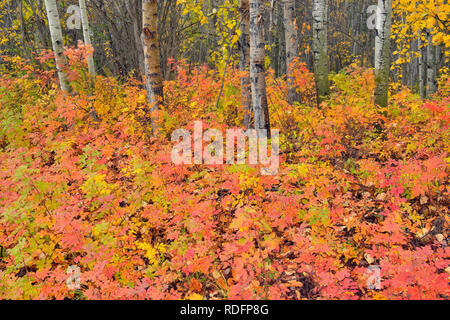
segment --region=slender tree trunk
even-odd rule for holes
[[[266,37],[267,45],[270,46],[270,59],[271,65],[270,65],[275,71],[275,75],[276,73],[275,62],[277,59],[279,54],[278,41],[279,40],[276,35],[276,28],[273,27],[276,26],[277,20],[279,20],[275,11],[279,6],[276,6],[275,1],[276,0],[269,0],[270,5],[269,14],[268,33],[268,37]]]
[[[437,79],[439,76],[439,72],[442,67],[442,46],[440,45],[436,45],[436,50],[435,48],[436,53],[435,68],[435,75]]]
[[[218,34],[216,30],[217,20],[217,14],[213,14],[215,15],[212,15],[211,24],[212,34],[212,46],[213,50],[218,47],[219,39],[219,38]],[[219,7],[219,5],[218,0],[211,0],[211,9],[214,10],[218,11]]]
[[[281,75],[286,73],[284,68],[286,55],[283,49],[285,48],[284,41],[284,25],[283,20],[281,17],[283,14],[283,10],[282,6],[276,6],[276,12],[274,21],[275,27],[275,35],[274,33],[275,39],[274,58],[274,62],[273,60],[275,72],[276,77],[280,77]]]
[[[270,124],[266,91],[265,68],[265,45],[263,32],[264,24],[264,4],[263,0],[249,0],[250,8],[250,72],[252,96],[252,104],[254,120],[254,125],[255,129],[267,129],[268,133],[270,132]]]
[[[375,80],[376,84],[375,93],[375,103],[382,107],[386,107],[388,103],[389,80],[390,62],[390,39],[391,31],[392,9],[392,0],[378,0],[377,21],[377,34],[375,44]]]
[[[437,91],[436,74],[436,46],[432,43],[432,39],[431,30],[428,30],[427,33],[428,42],[427,49],[427,96],[431,97],[430,96]]]
[[[137,53],[136,56],[138,60],[139,68],[141,74],[145,74],[144,61],[144,57],[142,44],[141,37],[141,18],[140,9],[142,5],[139,0],[126,0],[125,3],[128,14],[132,18],[133,33],[135,45],[137,49]]]
[[[21,45],[26,57],[29,59],[32,58],[31,54],[30,54],[28,46],[26,44],[27,40],[29,40],[26,33],[24,17],[23,10],[23,0],[19,0],[18,3],[19,18],[20,24],[20,29],[21,37],[20,39]]]
[[[422,36],[423,36],[422,32],[419,32],[418,39],[418,49],[420,53],[419,60],[419,87],[420,97],[423,99],[427,98],[426,97],[426,52],[425,47],[422,40]]]
[[[327,28],[327,13],[328,9],[327,0],[313,0],[313,40],[314,62],[314,71],[319,104],[323,98],[329,94],[328,67]]]
[[[45,22],[40,13],[41,13],[42,4],[42,0],[38,0],[35,4],[34,1],[27,1],[30,7],[35,20],[36,25],[37,39],[35,39],[36,43],[36,48],[41,49],[43,49],[48,48],[49,42],[50,42],[48,36]]]
[[[295,0],[284,0],[283,13],[283,17],[285,33],[286,53],[287,80],[288,98],[289,103],[292,104],[298,100],[297,88],[295,87],[293,74],[294,70],[293,62],[297,55],[297,34],[296,30],[295,7]]]
[[[90,33],[88,17],[86,4],[86,0],[79,0],[79,4],[80,8],[82,25],[83,31],[83,36],[85,45],[91,45]],[[88,66],[89,72],[94,78],[96,73],[93,55],[88,56]]]
[[[144,56],[145,70],[147,91],[149,102],[154,105],[151,110],[151,113],[163,105],[163,80],[160,63],[160,57],[158,33],[158,23],[157,0],[142,0],[143,18],[143,27],[142,40],[144,52]],[[152,118],[152,126],[155,132],[156,128],[156,122],[153,116]]]
[[[49,26],[53,49],[55,56],[56,66],[61,87],[62,91],[70,93],[71,92],[71,88],[66,75],[63,70],[67,63],[67,60],[63,53],[64,53],[63,41],[62,32],[56,0],[45,0],[45,6],[46,8]]]
[[[419,58],[417,57],[413,57],[409,66],[407,77],[408,77],[408,85],[411,89],[415,87],[419,68],[418,66]],[[418,42],[416,41],[411,41],[411,48],[414,52],[418,52]]]
[[[240,60],[240,70],[246,73],[241,79],[241,87],[242,101],[244,108],[244,126],[248,129],[251,121],[252,100],[251,97],[250,68],[250,27],[249,4],[249,0],[240,0],[240,6],[241,22],[240,26],[241,34],[239,46]]]

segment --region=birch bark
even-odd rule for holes
[[[386,107],[388,103],[389,80],[390,64],[390,41],[392,17],[392,0],[378,0],[377,21],[377,26],[376,30],[377,32],[375,42],[375,81],[376,85],[375,92],[375,103],[382,107]]]
[[[427,30],[427,35],[428,40],[427,51],[427,96],[430,96],[437,91],[436,74],[436,46],[433,44],[431,30]]]
[[[86,45],[91,45],[90,32],[88,17],[86,4],[86,0],[79,0],[79,2],[81,17],[83,33],[84,43]],[[93,55],[89,55],[91,56],[88,56],[88,69],[90,74],[91,74],[94,78],[96,73]]]
[[[324,96],[327,96],[329,92],[328,69],[328,59],[327,36],[327,13],[328,9],[327,0],[313,0],[313,40],[314,62],[314,71],[318,97],[318,101],[320,102]]]
[[[240,70],[246,73],[241,79],[241,89],[242,101],[244,108],[244,126],[248,129],[251,121],[252,100],[251,95],[250,68],[250,27],[249,4],[249,0],[240,0],[240,8],[241,22],[240,26],[241,34],[239,45],[240,63]]]
[[[150,111],[152,115],[154,110],[158,110],[163,104],[163,80],[160,63],[160,55],[158,33],[158,19],[157,0],[142,0],[143,27],[142,40],[143,45],[144,57],[145,73],[147,93],[149,101],[153,106]],[[155,132],[156,128],[156,119],[152,118],[152,126]]]
[[[426,52],[425,47],[422,40],[422,36],[423,36],[422,32],[419,32],[418,37],[418,49],[420,53],[419,60],[419,90],[421,98],[424,99],[426,98]]]
[[[268,111],[268,105],[266,92],[265,67],[265,44],[263,31],[264,13],[264,0],[249,0],[250,10],[250,76],[251,80],[252,102],[254,125],[254,129],[265,129],[270,133],[270,123]]]
[[[55,59],[60,85],[62,91],[70,93],[71,89],[69,82],[66,75],[63,70],[67,63],[67,60],[63,53],[64,53],[63,41],[62,32],[56,0],[45,0],[45,5],[48,19],[49,27],[53,49],[55,55]]]

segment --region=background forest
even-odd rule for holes
[[[0,299],[449,299],[449,282],[448,211],[450,48],[449,18],[450,4],[445,0],[107,0],[0,0]],[[181,128],[193,129],[193,122],[201,120],[206,128],[280,129],[280,167],[277,175],[264,176],[256,165],[176,165],[171,161],[172,131]]]

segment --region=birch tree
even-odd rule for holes
[[[149,103],[154,106],[150,109],[151,113],[159,108],[163,103],[163,80],[160,63],[160,57],[158,33],[158,19],[157,0],[143,0],[142,2],[143,26],[142,39],[144,54],[145,75],[147,92]],[[152,123],[153,129],[156,129],[156,123],[154,118],[152,116]]]
[[[81,16],[83,35],[85,45],[91,45],[90,32],[88,17],[86,4],[86,0],[79,0],[79,4]],[[95,65],[94,62],[93,55],[89,55],[88,60],[88,66],[89,72],[94,78],[96,73],[95,69]]]
[[[376,28],[375,51],[375,81],[376,85],[375,92],[375,103],[382,107],[386,107],[388,103],[389,80],[390,62],[390,41],[392,17],[392,0],[379,0],[378,3]]]
[[[297,90],[294,84],[293,73],[293,62],[297,55],[297,36],[295,18],[295,0],[283,0],[283,17],[285,33],[286,53],[287,82],[288,94],[288,100],[290,104],[291,104],[298,100]]]
[[[431,30],[427,30],[427,39],[428,43],[427,48],[427,61],[426,66],[427,70],[426,74],[428,75],[426,77],[427,81],[427,95],[428,97],[435,93],[437,89],[436,78],[436,46],[433,44]]]
[[[265,44],[263,31],[264,25],[264,0],[249,0],[250,10],[250,75],[251,81],[252,103],[254,126],[255,129],[265,129],[270,133],[270,124],[266,91],[265,68]]]
[[[70,93],[71,92],[71,88],[66,75],[63,70],[67,63],[67,59],[64,55],[64,48],[63,41],[62,32],[56,0],[45,0],[45,6],[47,14],[49,27],[53,49],[55,55],[55,59],[60,85],[62,91]]]
[[[419,58],[419,88],[420,96],[423,100],[424,99],[426,98],[426,52],[425,47],[422,40],[422,32],[419,31],[418,38],[418,49],[420,53]]]
[[[314,70],[318,99],[319,103],[325,95],[326,97],[329,93],[328,68],[327,28],[328,22],[327,16],[328,8],[327,0],[313,0],[313,40],[314,62]]]
[[[239,43],[240,65],[240,70],[246,73],[241,79],[241,88],[242,102],[244,106],[244,125],[247,129],[249,127],[251,120],[251,112],[252,106],[250,76],[250,27],[249,4],[249,0],[240,0],[240,9],[241,21],[240,26],[241,34]]]

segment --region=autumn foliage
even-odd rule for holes
[[[160,131],[156,137],[149,132],[145,110],[149,108],[142,85],[133,80],[120,82],[112,78],[100,77],[90,79],[83,63],[83,49],[67,50],[70,63],[69,77],[75,89],[73,95],[64,94],[58,89],[54,74],[17,58],[4,58],[7,71],[0,80],[0,298],[31,299],[412,299],[449,299],[448,209],[450,204],[448,183],[449,111],[448,84],[433,99],[423,102],[406,88],[393,93],[389,107],[382,110],[373,104],[374,79],[371,70],[352,67],[331,77],[332,95],[318,108],[315,104],[312,74],[301,63],[296,67],[295,78],[303,100],[294,106],[287,103],[285,79],[277,79],[270,72],[267,79],[268,97],[272,126],[281,130],[281,161],[279,175],[262,177],[257,167],[248,165],[218,166],[177,166],[172,164],[170,134],[176,128],[192,128],[193,121],[202,119],[206,127],[223,129],[242,126],[243,112],[240,101],[240,71],[228,70],[220,103],[216,109],[217,96],[221,88],[220,76],[207,68],[190,69],[181,62],[170,62],[177,79],[165,83],[166,107],[159,111]],[[67,270],[73,264],[81,268],[81,288],[72,291],[66,284]],[[381,268],[381,289],[372,290],[367,287],[370,265]],[[40,64],[51,64],[51,55],[41,57]]]

